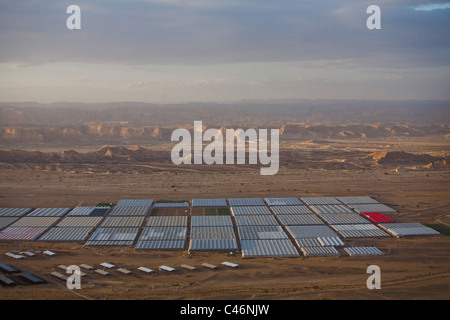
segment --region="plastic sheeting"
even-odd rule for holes
[[[139,227],[143,224],[144,220],[145,217],[139,216],[113,216],[109,217],[106,217],[101,224],[100,227],[105,227],[103,228],[110,227]]]
[[[234,216],[255,215],[271,215],[271,213],[267,207],[265,206],[241,206],[239,207],[231,207],[231,211]]]
[[[138,241],[135,247],[136,250],[184,250],[185,245],[185,241],[183,240],[158,240],[154,241]]]
[[[438,231],[426,226],[419,223],[388,223],[384,224],[380,224],[380,227],[387,231],[389,233],[396,237],[411,236],[432,236],[441,235]]]
[[[302,197],[301,200],[308,205],[319,205],[336,204],[340,204],[342,203],[333,197]]]
[[[299,239],[300,238],[307,238],[328,237],[338,237],[338,234],[332,230],[332,229],[325,225],[315,226],[287,226],[286,228],[293,238]]]
[[[192,202],[192,206],[195,207],[227,207],[227,204],[226,199],[221,198],[217,198],[215,199],[193,199]]]
[[[313,214],[292,214],[288,215],[276,215],[282,225],[323,225],[324,223],[320,218]]]
[[[279,225],[275,218],[271,215],[251,215],[247,216],[241,215],[243,216],[236,216],[235,218],[237,226],[249,226],[268,225],[272,225],[274,226]]]
[[[233,226],[233,224],[232,220],[230,216],[194,216],[192,217],[191,218],[191,226],[195,227],[216,226]]]
[[[69,216],[64,218],[56,225],[59,227],[96,227],[103,219],[102,217],[80,216]]]
[[[190,207],[190,203],[188,202],[158,202],[154,204],[154,208],[188,208]]]
[[[371,220],[376,223],[391,223],[395,222],[394,220],[378,212],[361,212],[361,214],[365,216]]]
[[[146,227],[142,232],[139,238],[139,241],[152,240],[185,240],[187,233],[187,227]]]
[[[189,252],[196,251],[238,251],[237,241],[234,239],[191,239],[189,246]]]
[[[390,213],[396,213],[396,210],[387,206],[387,205],[380,203],[376,204],[353,204],[347,205],[352,208],[357,212],[359,213],[364,212],[369,212]]]
[[[347,213],[336,214],[332,213],[334,214],[320,214],[320,217],[327,223],[331,225],[344,224],[372,224],[367,219],[358,214],[354,213],[347,214]]]
[[[236,237],[232,226],[206,226],[204,227],[191,227],[190,236],[191,239],[235,239]]]
[[[11,225],[11,227],[49,227],[56,223],[60,218],[56,217],[22,217]]]
[[[176,227],[187,226],[188,221],[188,217],[186,216],[149,216],[147,220],[146,226],[153,226]]]
[[[0,208],[0,217],[18,217],[23,216],[32,211],[34,209],[30,208]]]
[[[37,240],[40,241],[61,242],[66,241],[85,241],[89,234],[94,228],[86,227],[55,227],[50,229],[43,235]]]
[[[239,238],[242,240],[253,240],[274,239],[287,239],[288,237],[287,235],[280,226],[243,226],[238,228]]]
[[[265,204],[263,200],[259,198],[230,198],[229,200],[230,206],[265,206]]]
[[[297,214],[313,214],[313,213],[307,206],[303,205],[296,205],[294,206],[271,206],[271,210],[272,210],[274,214],[278,215]]]
[[[336,197],[336,199],[345,204],[374,204],[381,203],[376,200],[370,197],[366,196],[353,196],[349,197]]]
[[[336,214],[355,213],[350,208],[344,205],[340,204],[341,205],[314,205],[310,206],[310,209],[314,211],[317,214]]]
[[[242,251],[242,255],[244,258],[251,257],[290,257],[299,256],[299,254],[290,240],[286,239],[276,239],[272,240],[242,240],[241,243]]]
[[[116,206],[111,212],[108,216],[146,216],[149,212],[150,207],[130,206]]]
[[[47,227],[14,227],[10,226],[0,232],[0,241],[4,240],[13,241],[32,241],[39,237],[43,233],[47,230]]]
[[[69,211],[73,210],[70,208],[39,208],[27,214],[27,217],[60,217],[66,215]]]
[[[266,198],[264,199],[269,206],[282,206],[299,205],[303,205],[303,204],[299,199],[295,198]]]
[[[347,247],[343,249],[351,256],[370,255],[383,255],[383,252],[377,248],[375,247]]]
[[[0,230],[15,222],[19,218],[15,217],[0,217]]]
[[[153,203],[153,200],[151,199],[121,199],[116,205],[116,207],[126,206],[127,207],[151,207]]]
[[[333,247],[343,246],[346,244],[338,237],[318,237],[318,240],[320,244],[324,247],[335,246]]]
[[[307,257],[330,256],[340,256],[339,252],[336,248],[332,247],[303,247],[300,249],[304,256]]]

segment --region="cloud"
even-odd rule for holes
[[[450,9],[450,2],[445,2],[447,3],[434,3],[426,4],[415,6],[414,5],[413,10],[418,11],[428,11],[441,10]]]
[[[375,2],[367,0],[280,1],[266,0],[251,1],[233,0],[101,0],[95,1],[79,0],[75,2],[81,9],[81,30],[70,31],[66,27],[66,8],[73,2],[42,0],[0,1],[0,42],[2,46],[0,82],[4,93],[12,92],[9,87],[16,87],[17,96],[21,98],[25,87],[48,87],[48,100],[53,99],[54,86],[72,86],[76,79],[92,79],[82,85],[75,98],[82,96],[82,88],[91,89],[93,93],[85,91],[91,99],[100,99],[99,90],[107,97],[130,100],[168,97],[200,100],[221,97],[257,98],[274,96],[294,98],[313,95],[330,97],[356,94],[356,87],[362,91],[358,94],[372,96],[386,93],[385,78],[397,84],[390,87],[391,97],[409,92],[419,96],[423,93],[430,95],[430,88],[443,87],[449,80],[448,74],[436,70],[447,70],[450,65],[449,21],[445,2],[416,0],[379,0]],[[372,4],[378,4],[382,11],[382,30],[367,30],[367,7]],[[407,83],[414,84],[415,90],[408,90]],[[369,87],[374,81],[379,91]],[[404,77],[390,76],[396,72]],[[414,75],[407,70],[417,70]]]
[[[150,82],[141,80],[125,84],[120,87],[123,89],[131,89],[142,88],[146,88],[155,85],[155,83]]]
[[[0,10],[4,14],[0,22],[2,50],[0,63],[25,63],[30,65],[61,62],[133,64],[138,65],[147,64],[160,65],[164,64],[197,65],[256,62],[331,60],[371,61],[373,65],[384,65],[388,68],[404,67],[410,65],[445,65],[449,64],[447,34],[450,24],[443,10],[433,10],[429,18],[417,16],[417,11],[409,10],[417,1],[380,1],[382,12],[382,30],[372,32],[366,29],[366,1],[325,0],[320,2],[289,0],[280,2],[271,0],[249,1],[187,0],[164,0],[94,1],[80,0],[76,2],[81,8],[82,30],[67,31],[65,5],[46,0],[3,1]]]
[[[24,67],[25,67],[29,65],[26,63],[21,62],[23,63],[19,63],[12,62],[8,63],[8,65],[11,70],[18,70]]]

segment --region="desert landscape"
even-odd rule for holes
[[[0,287],[0,299],[49,299],[250,300],[381,299],[414,299],[449,300],[450,246],[448,234],[450,222],[450,198],[448,157],[450,132],[448,104],[432,102],[412,103],[384,102],[372,109],[374,102],[364,102],[370,112],[356,112],[362,103],[336,101],[334,110],[330,101],[314,102],[297,101],[282,104],[257,102],[215,106],[125,106],[121,105],[57,106],[19,106],[12,104],[0,106],[0,207],[59,207],[94,206],[100,203],[115,203],[123,199],[185,200],[207,198],[350,196],[369,196],[395,209],[398,213],[386,214],[397,222],[417,222],[439,228],[441,235],[424,237],[345,239],[349,245],[375,246],[383,252],[382,256],[351,257],[344,254],[338,257],[243,258],[237,253],[190,253],[186,251],[136,250],[132,247],[84,247],[82,243],[16,242],[0,242],[0,262],[41,277],[46,284]],[[175,143],[170,141],[170,133],[179,126],[191,130],[195,119],[215,128],[280,128],[280,169],[275,176],[262,176],[256,165],[174,165],[170,159],[170,152]],[[83,278],[81,290],[69,290],[64,282],[51,276],[59,265],[86,264],[98,267],[103,261],[132,270],[127,276],[114,270],[107,277],[90,272]],[[368,265],[378,265],[381,269],[381,290],[369,290],[366,286]],[[37,255],[26,259],[15,260],[2,253],[34,250]],[[160,265],[174,266],[179,271],[172,273],[157,270]],[[155,270],[157,274],[146,274],[136,270],[140,265]],[[236,269],[221,265],[223,260],[239,264]],[[202,266],[203,262],[219,266],[215,271]],[[180,269],[181,264],[196,266],[194,271]],[[43,250],[55,251],[55,256],[42,255]]]

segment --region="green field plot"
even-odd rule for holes
[[[112,207],[115,205],[112,203],[99,203],[95,206],[100,207]]]

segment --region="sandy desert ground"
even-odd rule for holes
[[[448,236],[424,237],[345,240],[348,245],[374,245],[384,252],[384,256],[350,257],[344,253],[339,257],[258,258],[244,259],[240,256],[223,253],[192,253],[173,251],[136,251],[130,247],[83,247],[81,243],[6,242],[0,242],[0,261],[37,275],[48,281],[44,285],[0,287],[0,299],[195,299],[233,299],[237,300],[258,299],[306,300],[325,299],[416,299],[445,300],[450,298],[450,241]],[[359,170],[327,169],[315,166],[304,168],[300,165],[283,165],[276,176],[260,176],[259,167],[187,166],[174,169],[173,165],[155,164],[150,171],[93,172],[88,170],[58,170],[4,169],[0,172],[0,207],[74,207],[78,205],[94,205],[100,202],[114,202],[126,198],[143,198],[181,200],[203,197],[286,197],[368,195],[396,209],[399,213],[388,215],[398,222],[410,222],[450,224],[450,190],[448,169],[424,170],[399,170],[394,166],[377,166]],[[133,274],[125,275],[113,270],[109,276],[88,273],[82,280],[82,290],[69,290],[62,281],[51,276],[51,271],[62,271],[57,266],[83,263],[98,267],[102,261],[128,268]],[[58,254],[52,257],[41,255],[21,260],[15,260],[4,255],[4,251],[29,250],[52,250]],[[381,267],[381,290],[370,290],[366,287],[367,267],[374,264]],[[416,142],[404,142],[401,148],[410,152],[425,148],[429,152],[449,149],[447,144]],[[375,151],[386,145],[383,141],[368,146],[357,143],[353,146],[347,141],[344,146],[351,151],[365,149]],[[157,270],[161,264],[178,268],[176,274]],[[150,275],[136,270],[140,265],[156,270],[156,274]],[[231,268],[220,265],[224,260],[239,264],[239,268]],[[219,265],[218,270],[211,270],[200,265],[205,262]],[[182,269],[181,263],[198,267],[193,271]]]

